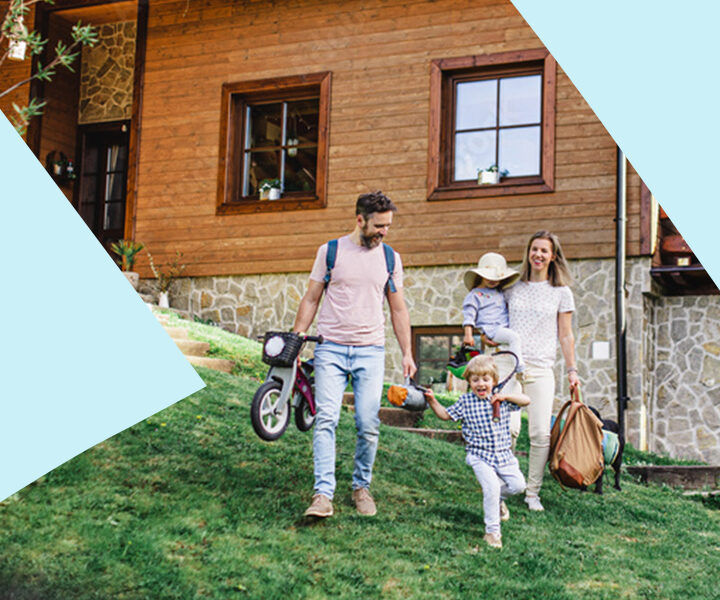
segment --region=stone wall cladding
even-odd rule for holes
[[[634,258],[627,261],[626,280],[628,395],[630,400],[626,417],[628,439],[633,445],[677,456],[720,462],[720,299],[716,296],[665,298],[657,296],[651,279],[649,258]],[[292,327],[298,306],[307,285],[308,273],[186,278],[176,281],[171,292],[172,307],[212,321],[225,329],[251,338],[268,330],[286,330]],[[615,264],[612,259],[570,261],[576,307],[573,322],[578,366],[585,402],[598,409],[604,418],[616,419]],[[462,283],[462,273],[475,265],[462,266],[406,268],[404,290],[412,325],[417,326],[457,325],[459,332],[462,321],[461,307],[466,291]],[[401,381],[401,353],[393,333],[386,304],[386,381]],[[563,359],[558,346],[556,368],[556,411],[569,395]],[[592,358],[592,342],[609,342],[610,356],[606,359]]]
[[[655,397],[650,409],[650,450],[687,459],[699,459],[712,464],[720,464],[720,299],[716,296],[688,296],[684,297],[657,297],[654,302],[656,342],[655,363]]]
[[[104,24],[97,27],[99,40],[95,46],[82,48],[82,59],[78,123],[85,124],[130,119],[132,114],[133,86],[136,31],[136,23],[130,21]]]

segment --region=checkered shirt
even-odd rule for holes
[[[500,422],[496,423],[492,422],[492,404],[489,399],[482,399],[470,392],[461,396],[447,411],[454,421],[462,420],[462,434],[466,444],[466,451],[477,456],[482,460],[492,466],[497,467],[510,463],[514,458],[511,449],[511,437],[509,425],[510,419],[510,412],[521,409],[516,404],[505,401],[500,403]]]

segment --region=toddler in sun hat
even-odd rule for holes
[[[476,329],[495,344],[508,344],[508,349],[518,357],[518,373],[521,379],[525,366],[522,356],[520,336],[509,328],[509,318],[507,306],[502,290],[511,286],[519,279],[520,274],[507,266],[506,259],[500,254],[491,252],[485,254],[480,258],[477,268],[466,271],[464,275],[464,283],[469,292],[465,298],[462,306],[464,335],[463,344],[470,346],[475,345],[473,333]]]

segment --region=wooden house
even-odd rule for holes
[[[74,179],[61,170],[55,179],[104,246],[121,237],[142,241],[160,264],[181,251],[187,269],[171,300],[173,306],[248,336],[291,324],[318,245],[352,230],[355,200],[360,193],[381,188],[399,207],[388,241],[402,254],[420,378],[440,377],[459,332],[462,272],[486,251],[498,251],[517,264],[530,234],[541,228],[558,233],[575,275],[577,350],[587,401],[614,414],[614,279],[617,146],[572,83],[509,0],[120,0],[56,0],[55,5],[37,5],[35,25],[52,40],[63,37],[77,20],[97,24],[101,44],[83,51],[76,73],[59,72],[50,84],[36,83],[24,92],[48,99],[44,116],[32,122],[26,139],[40,160],[49,164],[62,156],[74,162]],[[715,290],[689,251],[672,265],[680,240],[659,244],[660,220],[650,192],[630,165],[627,178],[629,433],[632,443],[661,451],[720,460],[720,433],[690,417],[693,409],[718,411],[720,376],[720,317],[716,297],[698,294]],[[495,165],[508,172],[495,184],[479,184],[477,172]],[[675,374],[698,399],[698,407],[681,408]],[[0,71],[0,85],[33,68],[29,60]],[[262,182],[280,179],[280,199],[262,199]],[[398,358],[392,340],[388,346],[389,377],[396,375]],[[152,277],[141,253],[141,276]],[[697,375],[691,382],[684,373],[694,368]]]

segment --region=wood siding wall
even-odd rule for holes
[[[0,67],[0,93],[19,82],[24,80],[30,76],[31,72],[31,60],[29,50],[26,54],[26,59],[22,61],[16,61],[6,60]],[[29,100],[29,84],[26,84],[7,95],[0,98],[0,109],[8,119],[15,117],[16,113],[13,109],[13,102],[19,106],[26,106]],[[31,27],[34,21],[34,6],[32,6],[28,15],[25,20],[26,26]],[[5,18],[8,2],[0,1],[0,19]],[[6,47],[4,45],[1,52],[5,51]]]
[[[44,91],[47,104],[43,111],[41,140],[38,158],[45,165],[47,154],[54,150],[65,154],[67,158],[77,162],[76,152],[80,62],[79,55],[72,64],[73,72],[61,66],[56,69],[56,73],[50,82],[45,83]],[[72,24],[53,14],[49,16],[48,48],[55,49],[59,39],[68,45],[72,42],[71,34]],[[68,199],[73,202],[73,183],[66,181],[59,184]]]

